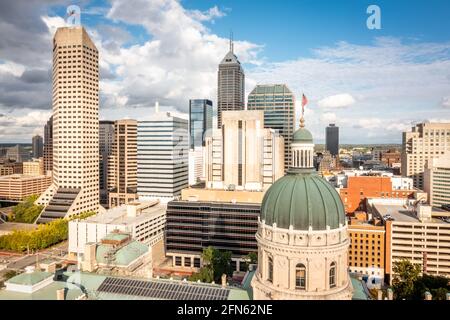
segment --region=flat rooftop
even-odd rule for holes
[[[254,203],[261,204],[265,191],[257,191],[235,190],[234,191],[219,189],[210,189],[190,188],[186,188],[181,191],[181,200],[190,201],[225,202],[248,203]]]
[[[386,204],[380,204],[374,203],[373,205],[376,210],[383,216],[390,214],[394,221],[405,222],[420,222],[416,215],[414,211],[410,210],[406,205]],[[435,223],[448,224],[437,218],[430,218],[432,219],[426,223]],[[434,213],[434,209],[432,209],[432,216]]]
[[[68,272],[64,272],[65,281],[55,281],[47,286],[38,290],[32,294],[28,293],[16,292],[4,290],[0,290],[0,300],[56,300],[56,290],[66,288],[65,297],[66,300],[73,300],[85,293],[89,299],[98,300],[180,300],[184,299],[207,300],[249,300],[249,296],[246,290],[237,287],[229,286],[224,288],[220,285],[159,279],[144,279],[106,276],[92,273]]]
[[[23,223],[10,222],[6,222],[4,223],[0,223],[0,235],[7,234],[12,232],[16,230],[32,230],[37,228],[37,225],[33,224]]]
[[[165,214],[167,206],[166,204],[163,204],[156,200],[153,201],[140,201],[133,204],[136,208],[137,211],[141,210],[142,211],[136,215],[138,216],[128,216],[127,211],[127,207],[130,205],[123,205],[110,209],[103,213],[98,214],[87,218],[82,222],[104,224],[128,225],[141,222],[160,215]]]

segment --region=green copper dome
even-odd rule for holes
[[[311,133],[307,129],[300,127],[302,128],[300,128],[294,132],[293,138],[293,142],[308,143],[313,143],[313,138]]]
[[[272,226],[274,222],[278,228],[289,228],[291,224],[295,230],[308,230],[310,226],[315,230],[326,230],[328,225],[332,229],[339,228],[339,224],[345,225],[345,214],[343,205],[339,195],[333,187],[324,179],[315,173],[314,169],[306,168],[291,168],[285,176],[277,180],[266,192],[262,202],[260,219],[265,221],[265,224]]]

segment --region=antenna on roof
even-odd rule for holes
[[[234,51],[233,36],[233,32],[234,31],[230,30],[230,50],[233,54],[234,52],[232,51]]]

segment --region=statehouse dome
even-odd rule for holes
[[[310,131],[304,128],[300,128],[294,132],[293,139],[292,143],[313,143],[313,139],[312,135]]]
[[[328,225],[332,229],[336,229],[345,224],[345,213],[343,205],[339,195],[336,191],[325,179],[321,177],[311,168],[291,168],[285,176],[277,180],[266,192],[262,202],[260,219],[267,225],[271,226],[275,223],[278,228],[288,228],[292,225],[294,230],[309,230],[309,226],[314,230],[326,230]]]

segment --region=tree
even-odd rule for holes
[[[12,220],[16,222],[29,223],[33,223],[37,218],[41,212],[43,208],[43,206],[33,204],[38,199],[38,195],[30,195],[32,196],[25,197],[22,202],[12,208],[12,216],[9,217],[8,220]]]
[[[408,300],[414,298],[415,288],[415,283],[419,277],[421,270],[420,265],[411,263],[409,260],[403,259],[404,260],[394,262],[393,271],[396,275],[392,281],[395,298],[399,300],[407,299]]]
[[[204,264],[202,268],[200,268],[199,272],[192,275],[188,280],[195,281],[199,280],[203,282],[212,282],[213,280],[216,282],[220,282],[222,274],[226,274],[229,278],[233,273],[233,269],[231,265],[231,257],[232,255],[230,251],[221,251],[209,246],[203,250],[202,256],[203,264]]]

